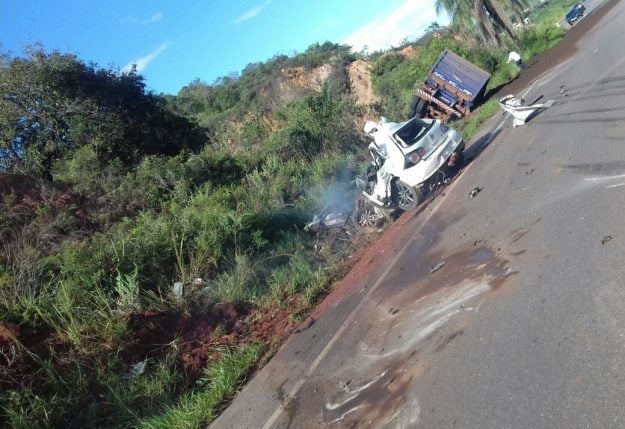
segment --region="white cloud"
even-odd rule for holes
[[[264,3],[249,10],[244,13],[234,20],[234,24],[239,24],[243,22],[251,19],[255,17],[261,12],[262,12],[265,7],[270,4],[271,0],[266,0]]]
[[[131,72],[133,65],[136,65],[136,69],[139,73],[146,69],[149,64],[156,58],[164,52],[171,44],[170,42],[164,42],[158,47],[154,50],[148,54],[144,56],[131,61],[122,68],[122,72]]]
[[[371,21],[345,38],[342,43],[352,46],[354,51],[360,51],[365,48],[369,52],[396,46],[404,39],[413,39],[420,36],[431,23],[435,21],[442,25],[448,24],[448,19],[445,15],[437,16],[433,0],[407,0],[390,14]]]
[[[344,21],[345,20],[330,19],[325,21],[324,21],[312,30],[310,33],[311,36],[315,37],[331,29],[335,28],[340,27]]]
[[[127,17],[121,20],[122,25],[130,25],[145,26],[161,21],[163,17],[163,12],[157,12],[148,18],[142,19],[131,17]]]

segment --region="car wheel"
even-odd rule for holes
[[[378,219],[378,215],[375,211],[375,209],[372,205],[368,204],[363,204],[356,208],[352,214],[351,218],[354,225],[357,229],[373,228],[376,226]]]
[[[405,210],[410,210],[416,208],[417,206],[423,199],[420,191],[419,191],[413,187],[408,185],[400,180],[397,180],[393,186],[393,193],[394,201],[400,209]]]

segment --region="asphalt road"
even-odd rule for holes
[[[577,52],[523,90],[525,100],[554,100],[555,104],[532,119],[526,126],[512,129],[511,118],[498,114],[468,150],[475,158],[461,175],[418,216],[411,216],[374,265],[372,275],[359,281],[361,285],[325,312],[306,331],[292,336],[269,364],[253,378],[211,428],[314,428],[318,427],[481,428],[625,428],[625,130],[625,83],[624,2],[617,2],[576,44]],[[474,187],[482,188],[474,199],[467,196]]]

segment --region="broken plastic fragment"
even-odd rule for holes
[[[471,191],[470,190],[469,196],[470,198],[474,198],[481,192],[482,188],[476,187]]]
[[[439,270],[444,266],[445,266],[446,262],[447,261],[443,261],[439,263],[431,268],[430,273],[431,274]]]
[[[183,283],[181,282],[175,282],[173,285],[173,291],[176,298],[181,298],[183,294]]]

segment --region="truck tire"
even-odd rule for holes
[[[408,119],[411,119],[415,117],[420,118],[420,119],[425,117],[427,113],[428,102],[418,96],[414,96],[411,105],[411,110]]]

